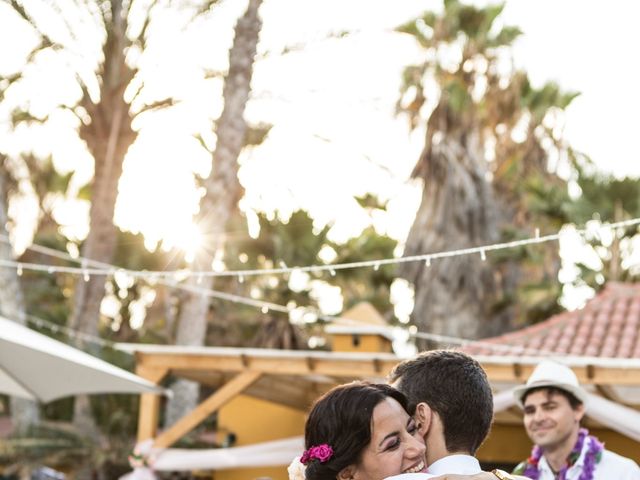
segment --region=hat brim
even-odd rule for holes
[[[540,381],[529,384],[521,385],[513,389],[513,394],[516,401],[521,408],[524,408],[523,399],[527,391],[534,389],[548,387],[552,387],[560,389],[570,393],[578,399],[584,406],[586,408],[588,401],[588,393],[581,387],[569,384],[551,381]]]

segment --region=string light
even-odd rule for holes
[[[480,256],[482,261],[486,261],[486,253],[484,249],[481,249],[480,252]]]
[[[339,269],[349,269],[371,267],[392,264],[398,264],[418,261],[431,262],[431,260],[475,254],[486,255],[486,252],[514,248],[560,240],[560,232],[543,236],[537,235],[531,238],[475,247],[395,258],[382,259],[327,265],[312,265],[300,267],[285,267],[265,269],[244,270],[197,271],[181,270],[180,275],[184,277],[192,276],[221,277],[235,276],[243,279],[248,276],[269,275],[290,273],[295,270],[302,272],[317,272],[324,271],[335,272]],[[113,275],[114,268],[94,267],[86,269],[74,267],[45,265],[30,263],[21,263],[23,270],[44,271],[84,275],[85,271],[90,275]],[[175,275],[177,271],[140,271],[119,269],[131,276],[137,278],[153,278],[160,277],[165,278]],[[640,224],[640,217],[629,220],[602,225],[602,228],[618,229]],[[0,259],[0,267],[17,268],[18,262]],[[576,233],[582,237],[592,232],[592,228],[576,229]],[[8,241],[5,235],[0,237],[4,241]]]
[[[425,339],[441,343],[446,343],[464,346],[477,346],[489,348],[495,350],[502,350],[524,354],[539,355],[550,355],[561,356],[561,353],[538,349],[526,348],[520,345],[493,344],[494,343],[457,337],[447,336],[425,332],[411,332],[410,337]],[[223,292],[184,285],[177,285],[176,288],[200,294],[206,297],[221,299],[260,308],[263,313],[274,311],[289,315],[295,309],[290,306],[285,306],[244,297]],[[40,327],[48,328],[54,332],[63,331],[69,338],[75,338],[110,348],[117,348],[116,344],[98,337],[29,315],[21,315]],[[348,318],[321,314],[314,309],[304,308],[305,316],[312,316],[314,321],[321,320],[325,322],[334,322],[338,321],[343,324],[361,325],[361,322]]]
[[[11,315],[4,311],[0,307],[0,315],[24,325],[27,321],[33,324],[38,328],[45,328],[54,333],[63,332],[68,338],[98,345],[104,348],[114,348],[114,342],[109,341],[96,336],[79,331],[38,317],[21,312],[16,315]]]
[[[328,266],[295,267],[300,271],[309,271],[314,268],[336,272],[335,268],[355,268],[369,264],[374,267],[383,264],[400,263],[404,261],[424,260],[429,266],[432,258],[442,258],[473,253],[483,253],[487,250],[495,250],[559,239],[559,234],[542,237],[479,247],[397,259],[377,260],[373,262],[360,262],[356,264],[336,264]],[[263,312],[274,311],[288,314],[293,310],[289,307],[217,291],[175,283],[175,277],[167,279],[164,274],[175,274],[175,272],[140,272],[118,269],[118,271],[138,278],[147,276],[162,283],[170,283],[176,288],[205,296],[261,308]],[[12,262],[0,259],[0,266],[9,267],[14,266],[21,269],[30,267],[34,270],[42,271],[46,270],[67,271],[71,273],[113,275],[117,270],[111,265],[83,258],[87,263],[99,267],[77,269],[34,264],[27,264]],[[533,349],[525,349],[521,346],[500,345],[457,337],[449,337],[423,332],[418,332],[411,335],[417,338],[424,338],[429,340],[467,345],[471,344],[482,345],[492,348],[518,349],[518,351],[558,355],[558,352],[549,352]],[[49,322],[49,329],[57,328],[65,332],[68,336],[110,347],[114,344],[94,336]],[[79,261],[66,253],[37,245],[33,245],[27,248],[62,259]],[[343,323],[359,323],[343,317],[322,315],[312,309],[306,308],[307,315],[313,315],[314,320],[321,320],[329,322],[338,320]],[[607,225],[611,230],[640,224],[639,218]],[[244,281],[244,275],[260,272],[282,273],[282,269],[234,272],[218,272],[229,275],[236,273]],[[209,272],[195,272],[200,279]],[[35,323],[40,326],[44,326],[44,320],[38,319]],[[585,235],[586,229],[576,230],[579,235]],[[183,277],[195,273],[181,271]],[[7,237],[0,235],[0,240],[8,241]]]

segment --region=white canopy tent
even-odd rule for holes
[[[0,393],[46,402],[67,396],[79,394],[115,393],[164,393],[163,389],[151,382],[102,360],[3,317],[0,317]]]

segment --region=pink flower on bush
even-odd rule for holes
[[[316,459],[321,463],[328,461],[333,455],[333,451],[332,447],[327,444],[323,444],[316,446],[314,446],[305,451],[300,459],[301,463],[306,464],[315,459]]]

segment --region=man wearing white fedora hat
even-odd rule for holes
[[[587,392],[581,387],[575,374],[569,367],[552,361],[542,361],[535,369],[525,384],[514,389],[515,399],[524,411],[524,425],[527,433],[535,445],[529,458],[517,466],[514,473],[536,480],[640,480],[640,468],[634,461],[604,449],[603,445],[585,429],[580,427],[580,423],[586,411],[588,400]]]

